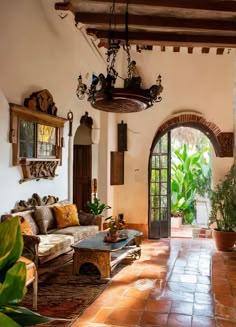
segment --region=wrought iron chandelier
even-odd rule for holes
[[[122,42],[116,39],[115,34],[116,29],[115,24],[115,0],[113,2],[110,11],[109,31],[108,48],[106,53],[107,59],[107,75],[106,77],[101,73],[97,76],[93,73],[91,84],[89,88],[83,83],[82,76],[79,75],[76,93],[77,97],[81,100],[87,95],[87,99],[91,104],[93,108],[104,111],[118,113],[135,112],[144,110],[150,108],[155,102],[159,102],[163,99],[160,95],[163,90],[163,87],[161,83],[161,76],[159,75],[154,85],[147,89],[141,88],[142,80],[137,71],[135,61],[131,60],[130,51],[131,45],[130,47],[128,36],[128,1],[126,5],[125,19],[126,37],[125,44],[123,41],[123,48],[127,55],[127,78],[124,79],[124,88],[115,88],[115,84],[118,77],[121,78],[115,68],[115,63],[117,54],[121,46]],[[111,27],[113,23],[114,28]]]

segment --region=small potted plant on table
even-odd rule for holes
[[[112,208],[110,206],[100,202],[100,199],[97,198],[95,194],[92,202],[88,201],[87,204],[88,208],[89,207],[91,214],[93,214],[96,219],[100,219],[102,223],[102,219],[104,211],[105,211]]]

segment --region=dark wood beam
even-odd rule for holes
[[[219,48],[222,47],[232,48],[236,48],[236,36],[207,35],[182,34],[173,33],[151,32],[129,32],[129,44],[143,44],[173,46],[185,46],[190,47],[194,46],[215,47]],[[87,29],[87,34],[90,35],[95,36],[100,39],[104,39],[104,43],[108,39],[109,35],[108,31],[101,30]],[[126,33],[117,31],[115,35],[115,38],[122,41],[126,41]]]
[[[129,5],[134,5],[153,6],[158,7],[177,8],[188,9],[199,10],[216,11],[235,12],[236,10],[236,2],[233,0],[223,0],[225,1],[219,0],[129,0]],[[116,4],[126,4],[128,0],[116,0]],[[111,0],[103,0],[99,2],[101,3],[111,3]],[[90,0],[86,2],[97,3],[100,1],[96,0]]]
[[[193,47],[188,47],[188,53],[191,54],[193,53]]]
[[[223,48],[217,48],[216,53],[218,55],[222,55],[225,49]]]
[[[173,52],[180,52],[180,47],[174,46],[173,48]]]
[[[142,15],[133,15],[129,14],[129,22],[130,30],[132,25],[138,26],[153,27],[158,27],[175,28],[191,30],[191,29],[206,30],[206,31],[213,30],[236,31],[236,21],[223,21],[207,19],[197,19],[191,18],[191,19],[167,17],[156,16]],[[109,29],[109,22],[110,14],[101,13],[75,12],[75,19],[76,23],[90,24],[94,25],[99,24],[106,25]],[[125,30],[125,15],[117,14],[116,17],[116,25],[122,25]]]
[[[203,47],[201,52],[204,54],[208,54],[210,49],[205,47]]]

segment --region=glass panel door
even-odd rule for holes
[[[150,198],[149,225],[149,238],[158,239],[158,238],[167,237],[170,235],[170,150],[170,132],[163,136],[156,144],[153,150],[151,155],[150,188]]]

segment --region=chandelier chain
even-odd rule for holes
[[[131,47],[129,43],[129,39],[128,22],[128,17],[129,19],[128,10],[128,0],[127,0],[126,5],[125,22],[125,26],[126,42],[124,46],[124,50],[126,51],[127,57],[128,76],[128,78],[130,81],[132,77],[131,68],[131,62],[130,49]]]

